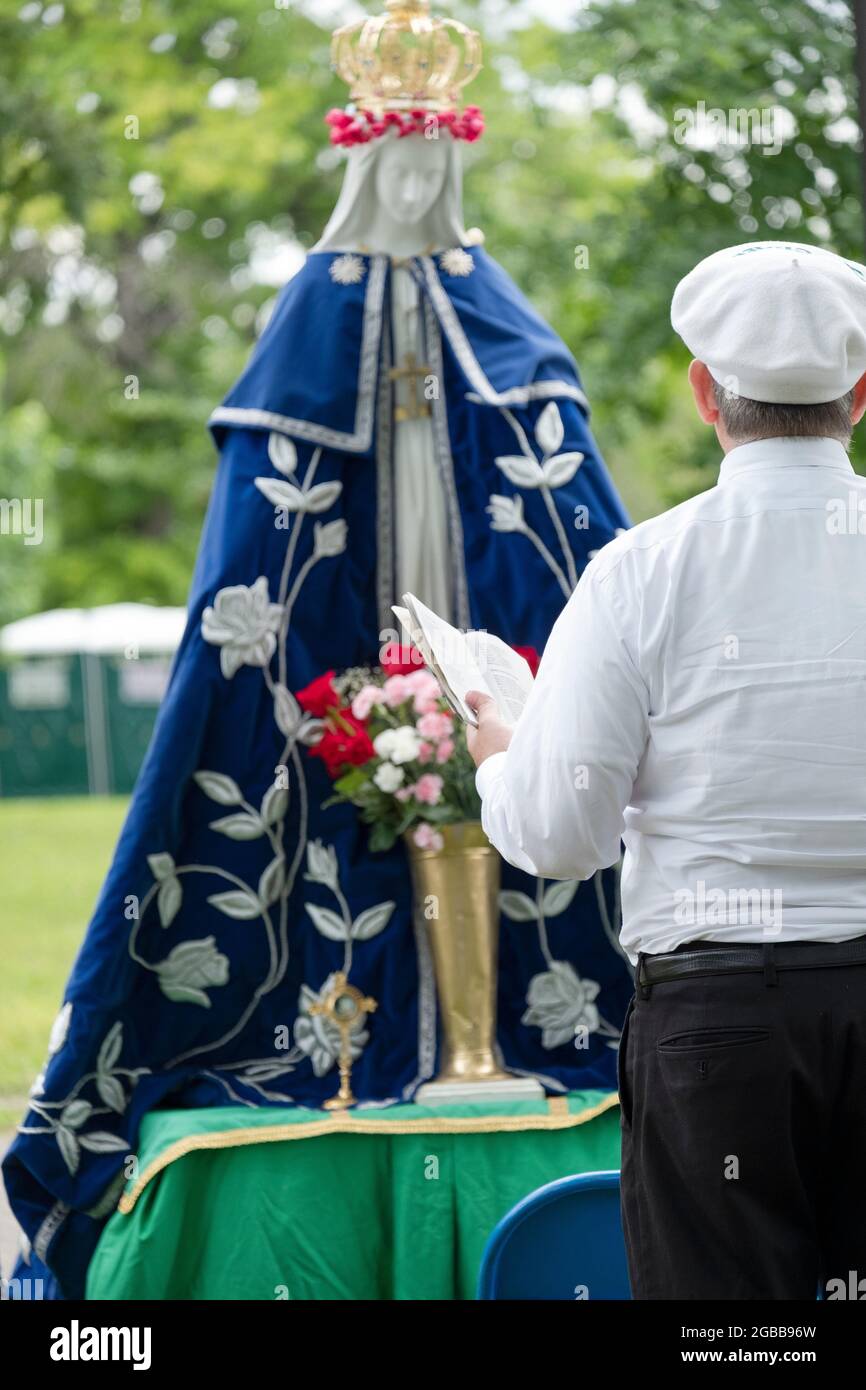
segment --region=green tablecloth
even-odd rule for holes
[[[482,1249],[494,1225],[517,1201],[542,1184],[566,1174],[619,1167],[619,1114],[616,1094],[590,1090],[549,1100],[428,1107],[412,1104],[333,1115],[303,1110],[280,1112],[236,1107],[209,1110],[152,1112],[144,1120],[140,1137],[138,1178],[130,1182],[104,1232],[89,1271],[89,1299],[302,1300],[465,1299],[474,1297]]]

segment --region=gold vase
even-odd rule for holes
[[[420,914],[430,945],[435,974],[442,1031],[441,1061],[436,1083],[475,1083],[512,1080],[499,1066],[495,1057],[497,968],[498,960],[500,857],[485,835],[479,821],[437,827],[444,841],[442,850],[422,850],[413,843],[411,831],[404,836],[410,857],[416,912]]]

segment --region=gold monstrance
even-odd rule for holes
[[[351,1048],[351,1030],[364,1015],[374,1012],[377,1007],[377,1001],[349,984],[344,972],[334,974],[332,986],[324,998],[310,1006],[310,1014],[323,1016],[337,1027],[340,1037],[339,1066],[340,1083],[337,1095],[324,1102],[324,1108],[331,1110],[347,1109],[357,1102],[351,1090],[352,1053]]]

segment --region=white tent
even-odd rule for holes
[[[126,603],[90,609],[55,609],[9,624],[0,631],[0,720],[6,727],[0,728],[0,784],[4,795],[104,793],[129,791],[169,679],[171,660],[181,641],[187,619],[185,609]]]
[[[109,655],[126,653],[131,650],[138,654],[173,653],[180,643],[186,620],[186,609],[127,603],[91,609],[55,609],[11,623],[0,631],[0,651],[7,655],[32,656],[86,653]]]

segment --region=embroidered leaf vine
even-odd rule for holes
[[[295,513],[307,510],[303,492],[294,484],[280,479],[257,477],[254,481],[257,488],[273,506]]]
[[[269,907],[281,897],[285,883],[285,862],[282,856],[278,856],[270,863],[261,876],[258,887],[258,895],[260,902]]]
[[[533,489],[540,487],[545,479],[541,464],[536,460],[523,455],[498,457],[495,461],[497,466],[515,486]]]
[[[199,771],[194,774],[194,780],[209,798],[219,804],[227,806],[239,804],[243,799],[240,788],[232,778],[224,774],[208,771]]]
[[[80,1146],[86,1150],[96,1153],[108,1153],[127,1152],[129,1148],[127,1140],[120,1136],[115,1135],[105,1131],[95,1131],[78,1137]]]
[[[569,907],[577,892],[579,885],[579,881],[560,881],[552,884],[546,889],[543,898],[543,911],[545,916],[555,916],[561,914]]]
[[[252,893],[241,890],[233,890],[211,896],[207,899],[208,903],[231,918],[238,920],[252,920],[261,915],[261,905],[256,897]]]
[[[268,447],[268,454],[271,462],[277,470],[285,475],[290,475],[295,471],[297,464],[297,450],[292,440],[286,436],[272,431],[269,436]]]
[[[286,737],[292,739],[296,736],[303,719],[303,712],[294,696],[285,685],[277,684],[274,691],[274,709],[276,722],[279,729]]]
[[[60,1115],[60,1121],[63,1126],[71,1130],[79,1129],[91,1115],[93,1107],[88,1101],[81,1099],[75,1099],[65,1106]]]
[[[183,891],[180,881],[177,877],[172,877],[165,880],[160,886],[157,897],[157,905],[160,922],[163,928],[170,926],[182,905]]]
[[[264,825],[270,826],[284,816],[288,803],[288,789],[274,784],[266,792],[261,804],[260,817]]]
[[[523,892],[507,890],[500,893],[499,898],[500,907],[505,916],[514,921],[537,921],[539,916],[536,904]]]
[[[109,1030],[104,1039],[99,1051],[97,1059],[97,1070],[100,1074],[110,1072],[115,1066],[119,1059],[122,1049],[123,1035],[122,1024],[119,1020]]]
[[[80,1152],[78,1140],[72,1131],[62,1126],[55,1131],[59,1150],[69,1171],[73,1175],[77,1172],[80,1159]]]
[[[555,454],[560,448],[563,442],[565,434],[564,423],[558,406],[555,401],[551,401],[540,415],[536,427],[536,440],[545,456]]]
[[[264,826],[260,817],[251,813],[245,812],[222,818],[210,824],[211,829],[237,841],[249,841],[260,837],[264,832]]]
[[[338,499],[342,490],[342,483],[335,481],[318,484],[312,488],[305,496],[306,500],[304,510],[310,513],[320,513],[329,509]]]
[[[162,882],[175,874],[175,864],[171,855],[167,853],[159,853],[148,856],[148,864],[156,880]]]
[[[314,924],[321,934],[332,941],[344,941],[348,939],[348,931],[346,922],[333,910],[310,903],[306,903],[305,907]]]
[[[126,1109],[126,1097],[122,1084],[114,1077],[105,1075],[97,1076],[96,1085],[97,1091],[104,1104],[120,1115]]]
[[[544,481],[549,488],[556,488],[564,486],[573,478],[585,457],[584,453],[576,452],[570,452],[557,455],[545,464],[543,469]]]
[[[359,941],[366,941],[379,934],[387,925],[395,909],[396,904],[392,902],[387,902],[365,910],[361,912],[352,924],[351,935],[352,939]]]

